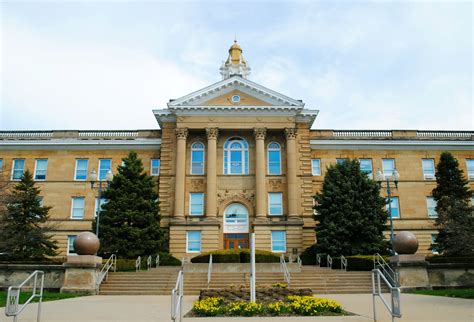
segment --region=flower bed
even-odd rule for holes
[[[208,297],[197,301],[193,304],[193,308],[188,316],[283,316],[295,316],[340,315],[349,315],[343,309],[340,303],[330,299],[318,298],[311,296],[290,295],[283,300],[265,303],[257,302],[254,303],[245,301],[227,301],[222,297]]]

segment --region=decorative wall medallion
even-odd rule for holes
[[[276,192],[281,191],[282,181],[279,179],[272,179],[270,180],[269,181],[270,187],[272,191],[272,192]]]
[[[240,102],[241,99],[239,95],[233,95],[231,98],[232,103],[236,104]]]
[[[226,192],[219,192],[218,195],[218,202],[221,203],[228,200],[237,201],[240,199],[244,199],[246,200],[253,205],[255,200],[255,193],[251,192],[245,190],[241,192],[232,192],[228,190],[224,191]]]

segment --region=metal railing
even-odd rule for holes
[[[286,283],[287,283],[289,287],[291,283],[291,278],[290,274],[288,270],[287,263],[286,263],[284,255],[282,254],[280,258],[280,266],[282,271],[284,275],[284,279]]]
[[[151,269],[152,265],[152,257],[150,254],[147,259],[147,270],[149,271]]]
[[[14,322],[16,322],[18,317],[20,314],[35,297],[39,298],[37,316],[37,322],[40,322],[41,316],[41,308],[43,295],[44,277],[44,272],[37,270],[31,274],[18,286],[11,286],[8,288],[6,308],[5,309],[5,315],[14,317]],[[32,289],[32,293],[25,303],[20,305],[19,303],[21,291],[24,286],[31,281],[33,281]]]
[[[138,256],[135,263],[136,272],[140,271],[141,267],[141,256]]]
[[[107,280],[110,269],[113,268],[114,273],[116,270],[116,263],[117,259],[115,254],[112,254],[105,264],[103,265],[101,270],[98,274],[96,285],[96,288],[98,292],[100,287],[100,286],[104,279]]]
[[[331,256],[329,255],[327,255],[327,266],[328,268],[332,268],[333,261]]]
[[[182,319],[182,308],[184,284],[184,275],[183,270],[180,270],[178,274],[178,275],[175,287],[172,291],[171,306],[171,320],[174,321],[178,321],[180,322]]]
[[[392,322],[394,322],[395,317],[401,318],[401,313],[400,290],[398,287],[391,285],[391,282],[386,278],[381,270],[377,269],[372,269],[372,289],[373,303],[374,321],[377,322],[376,307],[376,297],[378,296],[391,315],[392,319]],[[390,291],[390,305],[387,301],[382,294],[382,280]]]
[[[158,267],[159,267],[160,261],[160,256],[158,253],[155,260],[155,266]]]
[[[397,287],[400,285],[399,282],[399,277],[397,272],[393,270],[390,266],[383,258],[380,254],[376,253],[374,256],[374,269],[379,269],[387,279],[388,279],[392,286]]]
[[[302,261],[299,255],[297,257],[297,263],[300,268],[301,268],[302,264]]]
[[[316,263],[320,268],[321,266],[321,256],[320,254],[316,254]]]
[[[340,260],[341,258],[341,271],[343,268],[343,270],[347,271],[347,268],[348,262],[345,256],[341,255]]]
[[[209,287],[211,280],[212,272],[213,258],[212,254],[210,254],[209,261],[208,271],[207,282],[207,286],[209,289]]]

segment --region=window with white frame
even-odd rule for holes
[[[370,159],[359,159],[360,165],[360,170],[364,173],[370,178],[374,177],[373,176],[372,164],[372,160]]]
[[[0,159],[0,172],[3,171],[3,159]]]
[[[19,180],[22,178],[24,170],[25,162],[25,160],[23,159],[14,159],[13,162],[11,179],[14,180]]]
[[[271,175],[280,175],[281,173],[281,148],[279,143],[275,142],[272,142],[268,144],[267,152],[268,168],[268,174]]]
[[[191,147],[191,174],[196,175],[200,175],[204,174],[205,164],[205,147],[203,143],[201,142],[194,142]]]
[[[151,159],[150,168],[150,175],[153,176],[159,176],[160,172],[160,159]]]
[[[390,204],[391,208],[391,217],[394,218],[400,218],[399,202],[399,198],[397,197],[393,197],[392,195]],[[387,197],[387,203],[386,207],[387,211],[389,210],[388,199]]]
[[[88,159],[76,159],[76,163],[75,174],[74,179],[77,181],[83,181],[87,179],[88,163]]]
[[[271,231],[271,248],[272,252],[286,253],[286,231]]]
[[[201,231],[187,231],[187,235],[186,250],[187,253],[197,253],[201,252]]]
[[[190,193],[189,211],[189,215],[192,216],[202,216],[204,213],[204,193]]]
[[[438,216],[436,212],[436,206],[437,204],[433,197],[426,197],[427,211],[429,219],[430,218],[437,218]]]
[[[349,161],[348,160],[347,158],[337,158],[336,160],[336,164],[338,165],[342,165],[345,161]]]
[[[435,178],[435,168],[434,159],[423,159],[422,162],[422,166],[424,179],[429,180],[431,180]]]
[[[95,200],[94,217],[97,217],[98,212],[103,210],[104,203],[105,204],[106,204],[108,200],[105,198],[97,198],[96,196]]]
[[[73,197],[72,199],[71,212],[71,219],[82,219],[84,218],[84,214],[85,198],[83,197]]]
[[[273,193],[268,193],[268,211],[270,216],[283,215],[282,194],[281,192],[271,192]]]
[[[112,166],[112,160],[110,159],[100,159],[99,162],[99,180],[105,180],[107,175],[108,171],[110,171]]]
[[[395,160],[393,159],[382,159],[382,163],[383,175],[385,179],[386,179],[392,176],[395,169]]]
[[[35,172],[34,179],[37,180],[45,180],[46,178],[47,167],[48,161],[47,159],[37,159],[35,163]]]
[[[315,176],[320,176],[321,174],[321,163],[320,159],[312,159],[311,161],[312,171],[312,175]]]
[[[68,235],[67,238],[67,255],[77,255],[77,254],[74,249],[74,241],[76,240],[77,236],[78,235]]]
[[[248,164],[249,162],[248,145],[247,141],[241,138],[229,138],[224,145],[224,174],[231,175],[248,175],[249,171],[249,167]]]
[[[436,241],[438,234],[431,234],[431,249],[432,253],[437,255],[438,253],[439,255],[439,249],[437,248],[437,244],[438,245]]]
[[[474,180],[474,159],[466,159],[466,164],[468,176],[469,181],[470,180]]]

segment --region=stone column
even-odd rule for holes
[[[266,128],[255,128],[254,133],[256,141],[256,164],[255,173],[256,183],[255,187],[256,191],[256,216],[261,218],[266,217],[267,211],[266,207],[267,203],[266,180],[265,153],[265,146]]]
[[[288,217],[298,217],[297,200],[298,196],[297,195],[298,190],[297,183],[297,163],[296,156],[297,158],[296,143],[297,131],[293,128],[286,128],[285,131],[287,143],[287,171],[288,195]]]
[[[174,216],[177,218],[184,218],[184,212],[185,190],[185,171],[186,149],[186,141],[188,134],[188,128],[177,128],[176,131],[177,142],[176,161],[175,189],[175,201]]]
[[[206,173],[207,177],[206,182],[206,216],[211,217],[217,217],[217,172],[216,168],[217,158],[217,148],[218,128],[207,128],[206,131],[208,141],[207,154],[207,162]]]

